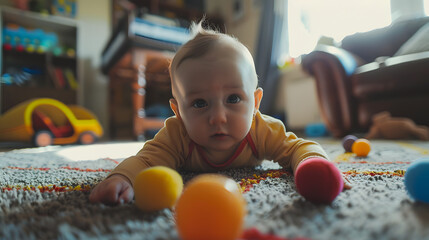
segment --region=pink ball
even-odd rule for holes
[[[315,157],[315,158],[308,159],[300,164],[295,172],[295,182],[297,190],[304,198],[314,203],[318,203],[329,204],[336,198],[343,189],[344,182],[341,173],[335,165],[335,164],[322,158]]]

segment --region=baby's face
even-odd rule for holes
[[[252,67],[237,51],[230,46],[221,46],[213,50],[201,57],[188,59],[184,60],[175,72],[175,95],[178,112],[176,112],[182,120],[191,139],[208,151],[227,151],[236,147],[245,137],[250,129],[254,113],[256,112],[262,93],[262,89],[256,89],[256,76]]]

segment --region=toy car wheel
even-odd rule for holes
[[[81,133],[81,134],[79,138],[79,143],[84,145],[91,144],[97,141],[97,137],[96,136],[93,132],[89,131],[88,131]]]
[[[46,130],[42,130],[36,132],[33,137],[33,144],[38,147],[42,147],[50,145],[54,144],[53,143],[54,136],[53,135],[50,131]]]

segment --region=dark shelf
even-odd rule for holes
[[[52,58],[52,61],[57,62],[57,61],[73,63],[76,62],[76,58],[64,55],[56,56],[49,52],[42,53],[12,50],[3,50],[3,57],[6,58],[10,58],[8,57],[15,58],[26,58],[25,60],[30,62],[31,61],[45,61],[46,58]]]
[[[76,104],[77,93],[75,90],[65,89],[57,89],[53,87],[33,87],[10,85],[2,85],[1,88],[2,93],[1,94],[2,100],[1,98],[2,105],[1,112],[3,113],[12,107],[20,103],[29,99],[36,98],[52,98],[61,100],[65,104]]]
[[[17,51],[16,49],[7,50],[3,45],[0,45],[2,47],[0,63],[0,75],[9,74],[10,78],[5,78],[5,82],[11,81],[13,85],[7,85],[4,83],[0,83],[0,115],[20,103],[27,100],[35,98],[52,98],[60,101],[66,104],[76,104],[78,95],[79,80],[78,59],[76,55],[71,57],[64,54],[59,56],[55,56],[52,51],[40,52]],[[13,24],[28,29],[41,29],[45,32],[55,33],[58,38],[58,43],[73,49],[77,49],[77,34],[78,26],[77,21],[61,17],[49,16],[8,7],[0,6],[0,26],[2,29],[8,24]]]

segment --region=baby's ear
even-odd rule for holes
[[[254,114],[256,114],[256,113],[259,109],[260,105],[263,95],[263,89],[259,87],[255,90],[254,95],[255,101],[254,110]]]
[[[176,116],[177,118],[181,119],[180,116],[178,105],[177,101],[173,98],[172,98],[169,100],[170,106],[172,110]]]

